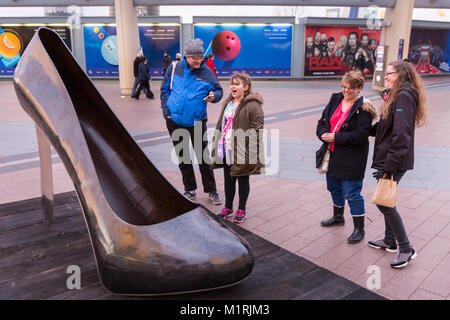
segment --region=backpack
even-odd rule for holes
[[[172,64],[171,80],[170,85],[170,90],[172,90],[173,76],[174,76],[175,68],[178,62],[179,61],[173,61]]]

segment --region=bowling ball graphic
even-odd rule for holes
[[[221,60],[226,61],[232,60],[237,57],[240,51],[241,45],[239,37],[234,33],[230,31],[221,31],[215,35],[212,41],[212,50],[215,56]]]
[[[8,58],[12,58],[18,55],[20,52],[22,48],[22,44],[20,39],[19,36],[14,33],[10,31],[5,31],[4,33],[0,34],[0,54]]]

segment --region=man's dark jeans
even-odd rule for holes
[[[178,141],[174,141],[171,136],[176,129],[184,129],[189,133],[190,139],[195,150],[197,159],[199,163],[199,167],[202,179],[203,189],[205,193],[216,192],[216,184],[213,171],[210,167],[210,163],[205,162],[203,158],[203,154],[210,154],[207,141],[203,141],[203,137],[207,129],[206,120],[202,122],[202,137],[195,139],[194,136],[194,127],[184,127],[180,126],[169,118],[166,121],[167,128],[172,140],[174,147],[183,142],[183,136]],[[182,174],[185,191],[192,191],[197,189],[197,186],[192,161],[190,158],[190,153],[186,155],[187,161],[180,161],[184,158],[183,149],[182,147],[181,150],[177,155],[180,160],[179,168]],[[201,141],[201,149],[196,144],[196,140]]]

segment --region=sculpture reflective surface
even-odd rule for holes
[[[59,156],[74,184],[88,229],[100,279],[106,289],[117,294],[148,295],[171,294],[214,289],[239,283],[249,275],[253,267],[254,259],[248,243],[202,206],[188,200],[174,188],[154,166],[135,142],[101,96],[58,35],[48,28],[39,28],[24,53],[15,71],[14,86],[21,105],[35,122],[37,128],[41,158],[41,168],[45,217],[50,221],[52,217],[52,209],[51,172],[48,168],[49,156],[48,148],[50,143]]]

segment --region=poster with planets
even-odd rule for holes
[[[274,77],[291,75],[292,26],[291,24],[220,24],[196,23],[194,26],[194,34],[195,38],[200,38],[204,41],[205,56],[212,52],[215,56],[214,61],[218,76],[228,76],[235,72],[240,72],[247,73],[253,76],[267,76]]]
[[[14,25],[0,24],[0,76],[13,76],[15,68],[31,39],[40,26],[35,24],[33,26],[21,25]],[[56,25],[49,26],[42,24],[41,26],[46,26],[52,29],[59,34],[67,46],[71,51],[71,35],[69,26],[54,26]]]
[[[86,70],[89,76],[107,76],[118,77],[118,64],[119,60],[118,55],[116,29],[115,25],[83,25],[84,45],[85,50]]]
[[[86,64],[86,70],[89,76],[98,77],[118,77],[119,73],[118,64],[119,63],[116,30],[115,24],[84,24],[83,29]],[[180,24],[149,24],[143,23],[138,25],[140,42],[144,54],[148,60],[148,64],[152,76],[162,76],[163,54],[166,50],[174,61],[176,53],[180,51]],[[130,64],[134,63],[131,60]]]

